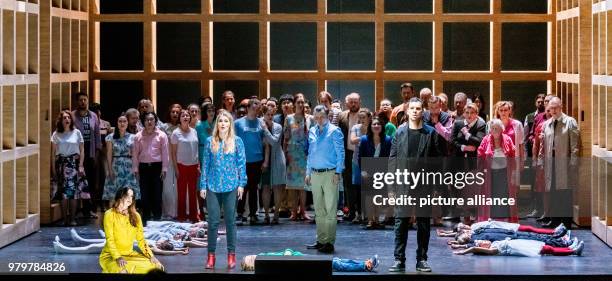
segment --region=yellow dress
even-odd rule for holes
[[[103,273],[120,273],[124,268],[119,267],[116,261],[118,258],[123,257],[127,263],[125,270],[129,273],[146,274],[157,266],[149,260],[153,255],[144,238],[143,226],[139,215],[138,220],[137,227],[132,226],[129,220],[129,216],[121,214],[111,208],[104,213],[104,229],[106,237],[106,243],[101,253],[99,260]],[[134,241],[137,241],[142,254],[134,250]]]

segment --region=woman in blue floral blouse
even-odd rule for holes
[[[220,219],[221,207],[223,209],[227,235],[228,261],[228,268],[233,269],[236,264],[235,252],[236,236],[235,216],[236,210],[236,197],[242,199],[244,188],[247,182],[245,150],[242,139],[235,135],[233,118],[230,113],[221,109],[216,120],[212,134],[207,140],[202,163],[202,169],[200,185],[200,196],[207,200],[208,220],[208,254],[206,268],[213,269],[215,265],[215,256],[217,232]]]

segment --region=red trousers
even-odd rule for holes
[[[554,229],[550,229],[538,228],[532,226],[526,225],[520,225],[518,229],[518,231],[527,232],[531,232],[541,234],[546,234],[550,235],[554,234]]]
[[[186,208],[187,195],[188,193],[189,207],[189,220],[193,222],[198,222],[197,193],[197,183],[199,175],[198,164],[188,166],[177,163],[178,170],[177,185],[178,200],[177,207],[178,207],[177,214],[178,221],[185,221],[187,217]]]
[[[569,248],[565,247],[563,248],[550,246],[548,245],[544,245],[540,253],[544,255],[544,254],[548,254],[558,256],[566,256],[571,255],[575,252]]]

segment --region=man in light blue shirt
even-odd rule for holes
[[[260,181],[262,165],[264,160],[264,141],[263,143],[264,132],[259,119],[257,117],[257,113],[259,112],[260,102],[256,97],[249,100],[246,116],[239,119],[235,122],[235,134],[243,140],[245,147],[247,179],[247,184],[244,191],[249,203],[249,221],[250,225],[256,225],[258,220],[256,215],[258,203],[257,197],[258,185]],[[242,225],[246,220],[243,215],[245,208],[246,201],[244,199],[238,201],[238,216],[236,220],[238,225]]]
[[[313,111],[315,120],[317,125],[309,130],[308,145],[309,143],[305,183],[311,185],[315,210],[315,218],[317,230],[317,243],[307,246],[311,249],[316,249],[324,253],[332,253],[334,250],[334,246],[336,235],[336,207],[338,199],[338,183],[344,167],[344,138],[340,128],[330,123],[328,119],[329,111],[324,105],[317,105]]]

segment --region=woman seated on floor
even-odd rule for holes
[[[473,247],[462,250],[453,252],[459,255],[464,255],[469,253],[489,255],[517,256],[536,257],[543,255],[565,256],[574,255],[580,256],[584,248],[584,241],[579,242],[575,239],[573,244],[566,247],[555,247],[547,245],[543,242],[539,241],[519,239],[512,240],[508,238],[500,241],[496,241],[476,240]]]
[[[502,229],[514,231],[529,232],[552,235],[557,237],[565,235],[568,229],[562,224],[553,229],[538,228],[527,225],[523,225],[516,223],[512,223],[500,221],[490,220],[475,223],[471,225],[466,225],[462,223],[458,223],[453,230],[447,230],[437,229],[438,236],[443,237],[456,237],[460,232],[467,231],[474,231],[480,229],[487,228],[498,229]]]
[[[377,254],[364,261],[360,261],[348,259],[343,259],[335,257],[332,260],[332,267],[333,271],[342,272],[371,272],[375,270],[379,263]],[[255,271],[255,261],[258,256],[304,256],[304,254],[300,252],[290,249],[286,249],[283,251],[277,252],[273,252],[261,253],[257,255],[249,255],[244,257],[241,263],[241,267],[243,271]]]
[[[103,273],[134,273],[143,274],[155,269],[164,269],[163,265],[158,261],[149,247],[144,237],[142,222],[140,215],[136,212],[134,196],[133,190],[127,186],[118,190],[115,196],[113,207],[105,212],[103,220],[104,229],[106,236],[106,242],[99,259],[99,262]],[[138,245],[140,253],[133,249],[134,240],[138,241]]]

